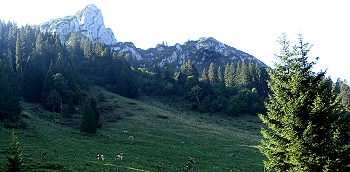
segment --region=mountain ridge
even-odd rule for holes
[[[221,66],[234,62],[251,61],[263,66],[268,66],[257,58],[245,52],[223,43],[212,37],[202,37],[197,40],[189,40],[183,44],[176,43],[175,45],[169,46],[163,42],[153,47],[146,49],[137,48],[132,42],[117,42],[113,32],[110,28],[105,28],[102,12],[95,5],[91,4],[80,10],[74,15],[68,16],[61,18],[53,19],[40,25],[41,31],[49,31],[58,34],[63,44],[65,44],[69,39],[70,34],[73,32],[79,33],[93,41],[101,42],[109,46],[114,51],[120,51],[128,55],[129,61],[134,67],[149,67],[170,65],[178,69],[184,61],[190,60],[198,65],[202,65],[208,63],[213,62]]]

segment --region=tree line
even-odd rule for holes
[[[130,66],[128,53],[121,51],[115,51],[103,44],[89,39],[77,33],[71,33],[67,42],[62,43],[58,36],[50,32],[42,32],[37,26],[23,26],[19,27],[14,23],[0,21],[0,78],[1,82],[0,95],[2,100],[7,100],[0,103],[0,120],[6,124],[19,120],[21,109],[19,100],[41,104],[46,110],[57,113],[62,112],[68,117],[70,113],[75,113],[74,106],[84,104],[89,108],[91,104],[83,91],[92,84],[97,84],[103,86],[110,91],[131,98],[136,98],[142,93],[150,96],[169,97],[173,96],[178,97],[185,101],[189,109],[201,112],[222,113],[229,115],[252,114],[265,113],[266,109],[264,103],[270,91],[267,85],[269,78],[266,67],[251,61],[243,61],[235,63],[228,63],[224,66],[217,66],[213,62],[208,66],[198,66],[203,70],[198,72],[198,67],[190,60],[184,61],[179,69],[174,69],[166,64],[161,67],[157,66],[150,68],[135,68]],[[330,83],[341,97],[343,106],[349,110],[350,90],[346,81],[339,80],[335,83]]]
[[[59,113],[63,110],[68,113],[74,113],[74,106],[85,104],[88,108],[90,103],[86,103],[87,98],[83,91],[92,84],[99,84],[111,91],[126,97],[134,98],[138,96],[138,86],[135,79],[133,71],[122,52],[111,51],[106,45],[92,41],[76,33],[70,34],[68,43],[62,43],[57,35],[49,32],[42,32],[37,26],[25,26],[19,27],[14,23],[10,22],[6,23],[1,20],[0,25],[0,94],[1,98],[0,109],[0,121],[11,127],[19,127],[19,120],[22,109],[19,102],[22,100],[33,103],[39,103],[47,110],[52,112]]]

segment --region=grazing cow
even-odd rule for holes
[[[188,157],[187,162],[190,163],[196,163],[195,159],[192,157]]]
[[[121,155],[117,155],[115,158],[115,160],[122,160],[123,156]]]
[[[108,135],[107,134],[106,139],[110,139],[111,137],[112,136]]]
[[[47,152],[45,151],[41,153],[41,157],[45,157],[47,154]]]
[[[115,160],[120,160],[120,162],[123,158],[124,154],[122,151],[120,154],[115,157]]]
[[[96,157],[97,161],[98,160],[104,161],[105,157],[104,159],[104,155],[99,155],[99,153]]]
[[[133,136],[129,136],[128,139],[134,139],[134,137]]]

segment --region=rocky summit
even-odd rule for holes
[[[167,43],[158,44],[155,48],[151,48],[144,50],[135,47],[133,43],[129,42],[121,43],[123,42],[119,42],[112,48],[115,50],[119,50],[128,55],[128,61],[135,67],[153,67],[157,66],[161,67],[166,66],[177,69],[181,66],[183,62],[190,60],[196,64],[200,71],[203,67],[208,67],[211,62],[215,63],[218,66],[224,67],[228,63],[236,63],[244,61],[251,61],[256,63],[262,66],[266,66],[262,61],[251,55],[235,48],[227,45],[211,37],[203,37],[196,40],[190,40],[182,44],[178,43],[172,46],[167,45]]]
[[[114,51],[120,51],[127,54],[128,60],[131,65],[136,68],[141,67],[168,66],[177,69],[182,65],[182,63],[189,60],[195,63],[199,66],[208,66],[212,62],[219,66],[224,66],[228,63],[237,63],[243,61],[250,61],[255,62],[263,66],[266,66],[262,61],[249,54],[222,43],[211,37],[188,41],[183,44],[178,43],[173,46],[170,46],[166,43],[159,44],[154,48],[150,48],[145,50],[135,47],[132,42],[117,42],[112,30],[105,27],[102,14],[100,10],[96,6],[91,4],[79,11],[74,16],[67,16],[62,18],[54,19],[40,25],[41,31],[50,31],[58,34],[63,44],[67,42],[72,32],[78,33],[80,35],[88,38],[93,41],[97,41],[106,44]]]
[[[106,28],[104,24],[103,17],[101,12],[95,5],[91,4],[76,13],[75,15],[51,20],[40,25],[40,29],[43,31],[50,31],[58,34],[62,42],[63,43],[67,42],[71,32],[81,33],[83,35],[89,38],[94,41],[96,40],[103,43],[107,45],[113,45],[117,43],[117,41],[112,30],[110,28]]]

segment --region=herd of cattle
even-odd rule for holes
[[[104,155],[100,154],[102,155],[99,154],[97,155],[96,156],[96,160],[100,161],[104,161],[105,159]],[[124,153],[122,152],[114,158],[116,159],[114,160],[122,160],[124,155]]]
[[[95,156],[96,160],[100,161],[104,161],[105,160],[105,156],[101,154],[99,154]],[[121,161],[123,158],[124,154],[122,151],[120,154],[115,157],[116,162],[117,161]],[[192,157],[188,157],[187,162],[190,163],[196,163],[196,160]],[[45,152],[42,152],[40,156],[43,157],[45,157],[47,154],[46,150]]]
[[[124,153],[122,152],[118,154],[115,158],[116,161],[121,161],[123,159]],[[96,155],[95,159],[99,161],[103,161],[105,160],[105,156],[101,154]],[[188,163],[196,163],[196,160],[192,157],[188,157],[187,160]],[[48,154],[47,153],[45,150],[44,152],[42,152],[40,156],[43,157],[44,157]],[[109,135],[107,135],[106,138],[109,139],[112,137]],[[134,138],[133,136],[129,136],[128,139],[132,139]]]

